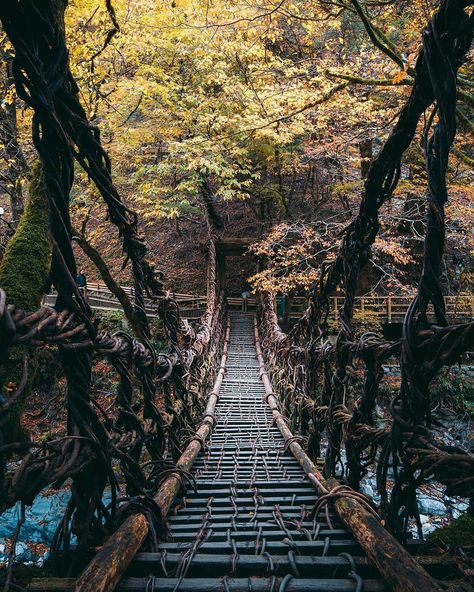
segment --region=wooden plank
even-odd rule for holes
[[[233,578],[229,577],[224,584],[223,578],[185,578],[180,581],[174,578],[157,578],[154,582],[156,591],[163,592],[250,592],[267,592],[272,589],[273,580],[271,577],[265,578],[260,577],[240,578]],[[353,579],[334,579],[298,578],[291,576],[287,576],[286,581],[288,582],[284,588],[282,584],[285,578],[276,578],[273,590],[285,590],[285,592],[354,592],[355,586]],[[143,592],[149,578],[127,578],[119,587],[119,592]],[[382,592],[384,588],[381,581],[365,580],[364,585],[364,592]]]
[[[130,578],[124,579],[117,588],[117,592],[142,592],[149,589],[158,592],[203,592],[249,592],[267,592],[271,590],[283,589],[287,592],[354,592],[355,588],[354,580],[349,578],[333,579],[295,578],[288,576],[274,580],[270,577],[226,578],[225,583],[223,578],[185,578],[181,580],[174,578],[157,578],[152,577]],[[39,580],[33,580],[27,589],[37,592],[58,592],[64,589],[64,579],[50,578]],[[386,589],[380,580],[364,580],[364,592],[382,592]],[[287,582],[283,588],[283,581]]]
[[[318,578],[332,577],[337,570],[338,577],[346,577],[350,567],[348,560],[342,557],[334,556],[319,557],[315,556],[301,556],[295,555],[294,562],[303,577],[318,574]],[[230,554],[209,554],[199,552],[193,556],[187,577],[193,577],[193,574],[202,573],[207,570],[215,576],[220,576],[231,573],[234,556]],[[160,560],[160,555],[156,553],[139,553],[135,558],[128,575],[132,576],[157,575],[164,575],[162,562]],[[257,555],[240,555],[238,561],[239,575],[264,575],[268,573],[269,562],[267,556]],[[287,554],[272,557],[274,575],[285,575],[293,570]],[[357,567],[357,573],[364,577],[379,577],[365,557],[354,557],[354,561]],[[167,570],[171,571],[177,568],[182,560],[182,553],[167,553],[165,566]]]
[[[317,573],[319,577],[332,577],[337,571],[338,577],[345,577],[350,568],[346,559],[339,556],[295,555],[294,561],[303,577]],[[234,554],[210,553],[198,553],[194,555],[190,565],[189,578],[194,573],[203,573],[203,569],[211,570],[214,575],[224,575],[231,571]],[[459,578],[463,575],[459,571],[455,558],[445,555],[440,556],[418,556],[417,560],[425,570],[435,577],[446,578]],[[163,575],[162,555],[158,553],[144,552],[136,555],[129,571],[128,576],[140,576],[152,574]],[[268,568],[268,558],[260,555],[249,555],[241,554],[238,561],[239,573],[245,575],[266,575]],[[355,555],[354,560],[357,567],[357,574],[365,578],[372,578],[381,576],[370,563],[366,557]],[[272,555],[274,567],[273,574],[278,575],[284,575],[292,570],[287,554]],[[167,552],[165,566],[167,570],[172,570],[179,566],[182,557],[182,553]]]

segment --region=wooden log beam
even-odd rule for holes
[[[349,497],[340,497],[334,501],[335,510],[343,522],[353,535],[370,560],[377,568],[391,591],[398,592],[442,592],[442,588],[383,526],[375,516],[366,510],[360,502]],[[258,326],[255,320],[255,338],[260,377],[264,385],[266,401],[272,411],[273,419],[280,431],[288,447],[300,464],[319,493],[323,495],[328,494],[341,484],[334,479],[326,480],[291,433],[284,418],[279,410],[278,400],[273,391],[270,380],[266,371],[259,338]]]
[[[123,523],[105,543],[75,582],[74,592],[111,592],[117,584],[121,576],[127,568],[147,537],[149,528],[146,518],[141,514],[134,514],[126,519]],[[213,429],[215,421],[215,412],[221,386],[225,373],[230,332],[230,327],[228,323],[226,331],[220,367],[212,390],[209,395],[205,412],[202,423],[195,435],[177,462],[177,468],[186,471],[190,470],[204,443]],[[165,517],[181,487],[180,474],[176,472],[169,475],[158,490],[154,499]]]
[[[218,254],[226,256],[241,256],[247,253],[249,247],[254,241],[254,239],[247,237],[220,237],[216,242],[216,249]]]

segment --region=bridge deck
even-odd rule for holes
[[[196,490],[189,489],[184,498],[178,499],[169,516],[170,534],[169,540],[160,544],[158,553],[138,553],[118,587],[122,590],[199,591],[307,591],[353,591],[359,589],[359,578],[363,578],[365,591],[385,589],[374,569],[368,563],[354,539],[333,514],[315,521],[305,516],[317,499],[316,491],[293,456],[285,451],[279,430],[273,425],[271,412],[263,399],[264,389],[259,377],[254,341],[251,315],[233,314],[227,372],[221,389],[218,410],[218,420],[208,446],[195,463]]]

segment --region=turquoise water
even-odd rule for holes
[[[25,520],[20,532],[16,549],[16,560],[20,562],[41,562],[42,555],[31,550],[25,543],[41,543],[49,547],[52,541],[55,532],[70,497],[70,492],[66,490],[60,490],[48,495],[39,494],[31,507],[26,507]],[[17,505],[3,513],[0,517],[0,563],[6,561],[5,548],[5,542],[13,535],[20,517],[20,504]]]

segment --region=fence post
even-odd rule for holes
[[[392,300],[391,293],[389,293],[387,298],[386,301],[387,309],[387,313],[388,323],[391,323],[392,321]]]
[[[333,299],[334,313],[334,320],[337,321],[338,319],[338,310],[337,301],[337,297],[336,295]]]

